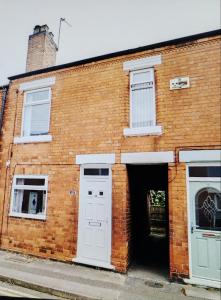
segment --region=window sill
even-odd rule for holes
[[[14,144],[33,143],[46,142],[51,142],[52,140],[52,136],[50,135],[39,135],[37,136],[29,136],[15,137],[14,140]]]
[[[161,135],[163,133],[162,126],[150,126],[148,127],[129,128],[125,128],[123,132],[124,134],[124,136],[137,136],[154,135]]]
[[[46,215],[40,214],[34,214],[18,213],[12,212],[8,215],[11,217],[16,217],[28,219],[44,220],[46,220]]]

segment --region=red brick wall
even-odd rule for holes
[[[170,249],[170,272],[171,276],[176,277],[177,275],[180,277],[185,277],[189,274],[188,253],[188,246],[187,223],[187,204],[186,197],[187,193],[186,188],[186,167],[184,163],[180,165],[169,164],[168,172],[169,178],[168,192],[169,196],[169,227]]]
[[[2,248],[14,250],[35,255],[63,260],[70,260],[76,255],[79,194],[79,166],[75,165],[76,154],[101,153],[116,153],[116,163],[113,167],[113,193],[112,262],[119,271],[126,271],[130,238],[129,227],[129,198],[126,167],[119,162],[121,152],[168,151],[177,151],[182,147],[215,148],[220,142],[220,39],[216,38],[207,38],[183,45],[166,47],[102,61],[49,73],[16,80],[11,85],[5,117],[2,158],[5,163],[9,158],[11,162],[7,178],[3,174],[0,178],[0,205],[2,211],[5,181],[6,187],[2,236]],[[157,124],[163,126],[165,132],[160,136],[124,137],[123,130],[129,124],[129,76],[123,70],[123,62],[129,60],[158,54],[162,54],[162,64],[155,67],[157,112]],[[48,143],[12,145],[14,123],[15,119],[15,136],[20,136],[23,99],[23,93],[16,91],[20,83],[56,75],[56,83],[52,88],[52,103],[50,133],[54,140]],[[170,269],[172,275],[188,276],[186,191],[185,164],[171,165],[169,167],[170,259],[171,264]],[[8,217],[10,201],[11,181],[14,174],[49,174],[49,187],[47,217],[46,221],[31,220]],[[189,76],[191,84],[189,89],[169,91],[169,80],[177,76]],[[69,190],[77,190],[77,196],[69,196]],[[0,173],[5,174],[4,162]]]

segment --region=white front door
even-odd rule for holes
[[[191,177],[189,184],[190,209],[191,225],[190,239],[191,243],[191,252],[192,274],[193,277],[199,278],[212,281],[221,281],[221,190],[221,183],[219,178],[215,177],[196,177]],[[201,170],[194,170],[192,166],[192,174],[207,174]]]
[[[80,190],[79,216],[78,227],[78,234],[77,257],[75,261],[91,265],[105,267],[110,267],[111,265],[111,211],[112,207],[111,202],[111,169],[105,165],[86,165],[81,167]]]

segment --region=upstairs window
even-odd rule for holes
[[[156,118],[156,110],[155,87],[155,74],[157,71],[154,66],[161,64],[161,55],[157,55],[133,60],[127,61],[123,63],[123,71],[129,72],[130,86],[130,102],[129,127],[124,129],[124,136],[131,136],[154,135],[161,135],[163,131],[162,125],[157,125]]]
[[[130,72],[130,127],[132,128],[147,127],[156,125],[155,100],[155,95],[154,74],[154,70],[155,69],[151,68],[135,71]]]
[[[50,116],[51,98],[51,90],[52,89],[48,88],[41,89],[35,90],[25,92],[24,105],[23,117],[22,136],[27,137],[25,136],[30,136],[47,135],[49,131]]]

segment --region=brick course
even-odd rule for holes
[[[126,272],[128,264],[130,238],[129,225],[129,196],[126,166],[120,163],[120,154],[124,152],[166,151],[174,150],[176,155],[181,148],[216,149],[220,143],[220,37],[212,37],[174,46],[170,46],[109,59],[80,66],[15,80],[11,84],[5,113],[3,141],[0,186],[0,216],[4,213],[1,245],[2,249],[8,249],[38,256],[70,261],[76,255],[79,194],[79,166],[74,164],[76,154],[101,153],[116,153],[116,163],[112,168],[113,186],[112,191],[113,195],[112,258],[112,263],[119,272]],[[162,136],[123,137],[123,129],[129,126],[129,74],[123,71],[123,62],[129,60],[158,54],[162,54],[162,64],[155,66],[157,115],[157,124],[163,126],[164,131]],[[51,76],[56,76],[56,83],[52,88],[52,99],[50,133],[54,139],[51,143],[28,144],[12,144],[13,136],[20,136],[23,101],[23,93],[16,93],[20,83]],[[169,213],[170,235],[170,276],[189,276],[187,230],[186,166],[177,162],[169,165]],[[14,174],[49,174],[49,183],[47,221],[22,219],[8,216],[12,179]],[[169,91],[169,80],[177,76],[189,76],[191,85],[189,89]],[[5,179],[5,161],[11,159],[10,169]],[[69,191],[73,189],[77,191],[77,196],[70,196]],[[4,212],[2,208],[5,197]]]

